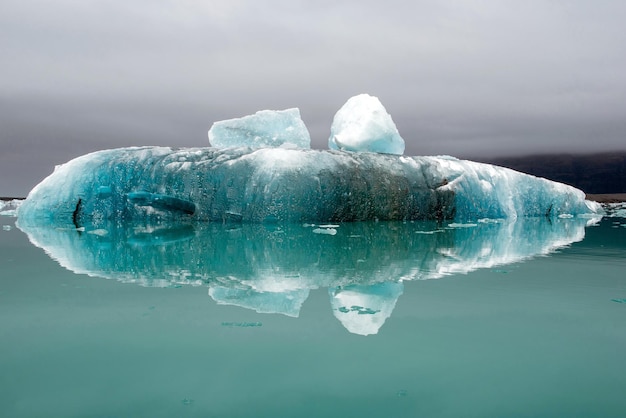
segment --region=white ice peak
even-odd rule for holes
[[[349,99],[334,116],[329,141],[329,148],[355,152],[371,152],[400,155],[404,154],[405,144],[396,127],[391,117],[377,97],[364,94],[360,94]]]
[[[349,99],[336,113],[333,120],[329,142],[329,149],[357,152],[368,152],[403,155],[405,144],[392,119],[378,98],[367,94],[360,94]],[[284,110],[263,110],[247,116],[215,122],[208,133],[210,145],[217,148],[237,147],[266,148],[293,148],[310,149],[310,135],[300,115],[299,109],[293,108]]]

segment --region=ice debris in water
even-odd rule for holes
[[[312,232],[317,234],[328,235],[336,235],[337,233],[337,229],[330,227],[320,227],[319,228],[315,228]]]
[[[17,216],[17,210],[20,205],[24,202],[20,199],[14,199],[10,200],[0,200],[0,216],[8,216],[13,217]]]
[[[610,203],[603,205],[606,210],[606,216],[611,217],[617,217],[626,218],[626,203],[622,202],[618,203]]]
[[[209,141],[212,146],[218,148],[245,146],[255,148],[280,147],[309,149],[311,140],[309,132],[301,118],[299,108],[293,108],[280,111],[268,110],[259,111],[254,114],[238,118],[220,121],[213,124],[208,133]]]
[[[329,141],[329,148],[357,152],[371,152],[402,155],[405,148],[405,144],[396,127],[391,117],[377,97],[362,94],[350,98],[335,115],[332,123]]]

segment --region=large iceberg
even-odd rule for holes
[[[274,148],[213,148],[175,149],[164,147],[136,147],[101,151],[82,156],[60,166],[32,190],[17,212],[22,221],[52,222],[78,226],[112,219],[168,221],[173,220],[225,222],[336,222],[375,220],[442,220],[473,221],[483,218],[552,217],[601,213],[600,205],[586,200],[583,192],[570,186],[531,176],[505,168],[447,157],[412,157],[384,154]]]
[[[243,118],[216,122],[208,133],[214,148],[176,149],[161,147],[138,147],[100,151],[77,158],[59,167],[31,191],[18,213],[22,221],[53,222],[77,226],[113,219],[120,221],[138,220],[167,221],[172,220],[226,222],[337,222],[379,220],[476,220],[482,218],[553,217],[600,213],[603,209],[597,204],[586,200],[583,192],[572,187],[495,166],[460,160],[452,157],[403,157],[404,142],[390,116],[376,97],[363,94],[351,98],[336,114],[331,128],[330,151],[311,150],[309,134],[297,108],[280,111],[261,111]]]

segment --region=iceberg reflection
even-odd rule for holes
[[[219,304],[236,305],[263,313],[279,313],[296,318],[311,289],[328,288],[333,313],[349,332],[364,335],[375,334],[391,314],[407,280],[433,279],[516,262],[532,257],[545,254],[583,239],[586,225],[595,220],[578,218],[565,219],[528,218],[515,221],[486,220],[472,224],[451,224],[431,222],[368,222],[333,225],[306,225],[219,224],[109,225],[96,228],[65,229],[47,225],[18,224],[33,244],[41,248],[62,266],[73,272],[148,286],[164,287],[182,285],[209,286],[209,296]]]

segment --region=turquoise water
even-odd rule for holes
[[[0,417],[622,417],[626,415],[626,218],[606,218],[593,226],[589,220],[568,219],[453,225],[426,223],[345,224],[332,226],[158,226],[134,225],[81,231],[15,226],[15,218],[0,215]]]

